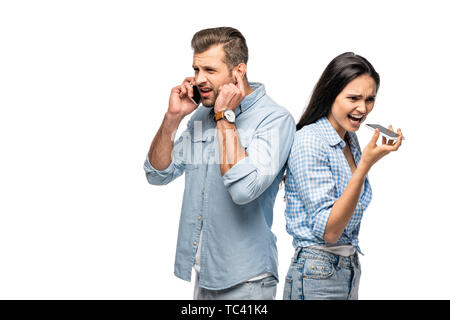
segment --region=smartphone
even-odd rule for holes
[[[380,125],[376,124],[366,124],[365,126],[374,131],[376,130],[374,129],[378,129],[380,130],[380,134],[385,137],[389,140],[397,140],[399,136],[398,134]],[[405,140],[405,138],[403,135],[402,140]]]
[[[193,86],[192,89],[193,87],[193,92],[194,94],[192,98],[190,99],[197,105],[199,104],[201,100],[201,96],[199,90],[197,86]]]

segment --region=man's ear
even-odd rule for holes
[[[241,76],[239,77],[244,78],[246,74],[247,70],[247,67],[245,63],[241,63],[239,64],[233,68],[233,73],[237,76]],[[235,82],[238,80],[234,79]]]

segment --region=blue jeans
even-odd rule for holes
[[[357,300],[361,270],[357,252],[352,257],[345,257],[326,252],[322,250],[309,248],[298,248],[292,260],[286,279],[283,296],[283,300]]]
[[[273,276],[268,276],[268,277],[255,281],[247,281],[227,289],[221,290],[209,290],[198,286],[198,280],[196,277],[196,282],[194,290],[194,300],[274,300],[276,296],[277,279]]]

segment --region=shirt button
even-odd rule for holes
[[[197,246],[198,242],[197,244],[197,241],[194,241],[193,244],[195,246]]]

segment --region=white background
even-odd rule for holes
[[[448,138],[450,51],[448,45],[449,21],[445,1],[228,1],[0,1],[0,299],[191,299],[194,285],[172,275],[184,177],[163,188],[147,184],[142,167],[146,153],[167,107],[170,89],[192,74],[191,37],[199,29],[224,25],[238,28],[247,39],[250,56],[248,66],[248,80],[264,83],[269,95],[286,108],[298,120],[321,73],[330,60],[344,51],[352,51],[366,57],[381,75],[381,84],[375,107],[368,121],[401,128],[407,139],[399,151],[381,160],[370,172],[374,198],[362,222],[360,242],[363,251],[360,299],[449,299],[448,254],[449,197]],[[285,232],[283,191],[279,191],[275,207],[273,231],[278,236],[280,282],[277,297],[282,298],[284,280],[293,250],[290,236]],[[371,133],[363,127],[358,134],[363,148]]]

